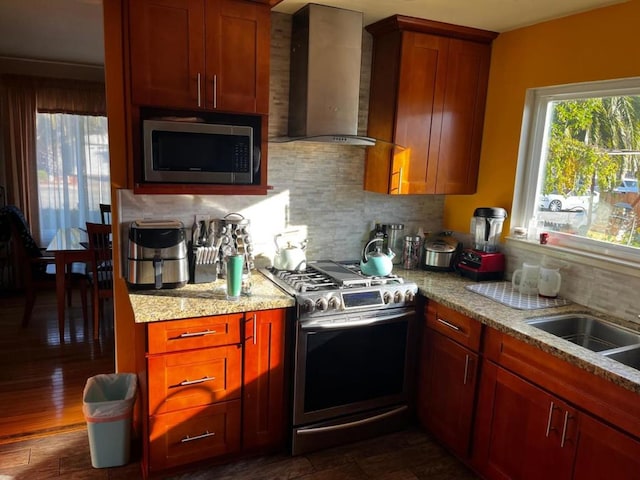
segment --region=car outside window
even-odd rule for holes
[[[607,257],[617,257],[640,262],[640,195],[638,191],[638,179],[640,175],[640,78],[626,79],[533,89],[527,92],[516,186],[514,196],[511,227],[528,227],[529,239],[535,241],[540,230],[550,233],[554,244],[577,250],[584,250]]]

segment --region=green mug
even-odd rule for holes
[[[243,266],[244,260],[244,256],[240,254],[237,254],[226,257],[226,277],[227,291],[226,296],[227,300],[239,300],[241,292]]]

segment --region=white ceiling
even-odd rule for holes
[[[102,65],[104,61],[103,48],[102,0],[0,0],[0,57],[12,57],[96,65]],[[621,3],[627,0],[317,0],[318,3],[364,12],[364,25],[394,14],[399,14],[418,17],[501,32],[555,18],[612,4]],[[285,0],[272,10],[292,14],[310,1],[306,0]]]

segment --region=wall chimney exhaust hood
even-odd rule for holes
[[[292,20],[288,137],[273,138],[273,142],[302,141],[371,146],[375,144],[375,139],[357,135],[363,26],[363,13],[315,4],[307,4],[295,13]]]

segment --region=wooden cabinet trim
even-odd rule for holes
[[[375,36],[398,30],[406,30],[468,40],[483,43],[490,43],[498,36],[497,32],[483,30],[425,19],[400,15],[394,15],[381,20],[365,27],[368,32]]]

